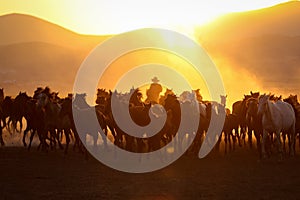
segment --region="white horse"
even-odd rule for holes
[[[258,114],[262,116],[263,133],[262,150],[262,154],[264,159],[266,157],[265,144],[266,139],[268,133],[275,133],[276,135],[277,144],[280,155],[280,161],[282,160],[282,156],[283,150],[280,137],[280,133],[286,134],[290,134],[291,138],[290,152],[293,156],[295,152],[294,146],[295,140],[295,114],[291,105],[287,103],[280,100],[274,102],[269,100],[270,95],[263,94],[259,97]]]
[[[95,150],[96,148],[99,135],[99,132],[102,138],[105,150],[106,148],[107,150],[107,139],[106,135],[107,133],[105,127],[103,127],[103,114],[93,106],[90,106],[86,101],[86,95],[85,93],[83,94],[76,94],[74,101],[72,102],[73,106],[72,105],[73,116],[74,118],[77,131],[82,140],[84,145],[87,147],[87,140],[86,136],[88,135],[92,137],[93,137],[93,146]],[[101,133],[101,129],[103,130]]]

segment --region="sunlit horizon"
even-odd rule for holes
[[[14,13],[28,14],[48,21],[80,34],[95,35],[99,35],[116,34],[129,31],[136,29],[149,27],[158,28],[164,28],[178,31],[189,36],[193,37],[193,33],[195,26],[200,26],[210,22],[223,15],[235,12],[240,12],[254,10],[273,6],[288,1],[278,0],[268,0],[262,1],[258,0],[249,2],[227,1],[195,1],[189,0],[182,3],[182,1],[174,1],[170,4],[169,2],[156,0],[149,2],[143,2],[135,0],[127,1],[115,1],[117,0],[107,1],[72,1],[68,0],[62,1],[55,0],[49,1],[42,1],[32,0],[26,1],[13,0],[1,2],[0,15],[4,15]]]
[[[209,2],[188,0],[183,3],[180,1],[173,1],[169,3],[166,1],[161,2],[157,0],[149,2],[143,2],[134,0],[120,2],[115,0],[109,1],[73,1],[69,0],[61,1],[57,0],[47,1],[30,0],[26,1],[11,0],[1,2],[0,12],[0,16],[15,13],[30,15],[47,21],[79,34],[88,35],[105,35],[116,34],[142,28],[163,28],[176,31],[186,35],[195,40],[195,28],[201,26],[211,23],[215,20],[227,14],[261,9],[274,6],[288,1],[279,0],[267,1],[262,1],[258,0],[249,2],[240,2],[231,0],[222,2],[214,0]],[[219,69],[224,81],[228,97],[228,102],[229,108],[235,100],[242,98],[245,93],[258,90],[265,91],[261,84],[261,80],[246,70],[235,65],[217,56],[213,57],[213,53],[209,52],[214,62]],[[194,89],[200,88],[202,93],[205,98],[210,98],[203,84],[197,85],[194,77],[189,77],[192,81]],[[241,76],[245,77],[244,86],[240,87],[236,84]],[[180,73],[192,74],[190,70],[184,70]],[[108,80],[103,82],[113,88],[110,84],[111,79]],[[166,37],[166,42],[174,43],[170,39]],[[172,67],[176,68],[174,62],[167,62],[166,64],[172,63]],[[151,63],[151,59],[143,58]],[[132,58],[131,65],[135,64]],[[159,77],[163,82],[164,77]],[[147,78],[149,81],[152,77]]]

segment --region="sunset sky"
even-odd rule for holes
[[[234,12],[240,12],[264,8],[287,2],[282,0],[256,0],[243,2],[235,0],[217,1],[218,0],[203,1],[189,0],[183,1],[175,0],[171,1],[153,0],[149,1],[133,0],[124,1],[114,0],[107,1],[101,0],[88,0],[84,1],[74,0],[28,0],[24,1],[20,0],[0,0],[0,15],[15,13],[29,14],[61,26],[77,33],[93,35],[116,34],[140,28],[152,27],[165,28],[178,31],[189,36],[194,39],[194,32],[196,27],[206,24],[223,15]],[[220,70],[225,81],[226,90],[229,89],[229,104],[238,99],[245,93],[249,92],[249,89],[260,90],[259,81],[255,75],[241,68],[228,68],[233,63],[227,63],[221,59],[217,59],[213,61],[219,66],[224,67]],[[145,64],[146,60],[149,63],[153,62],[153,57],[143,57],[144,60],[140,62],[130,57],[120,59],[115,62],[116,66],[125,66],[119,62],[127,63],[130,59],[130,68],[135,64]],[[160,63],[171,64],[176,68],[176,64],[181,64],[181,67],[186,65],[177,58],[169,58],[168,62],[160,59]],[[241,86],[236,83],[242,75],[247,78],[248,85]],[[207,92],[203,82],[201,84],[202,91],[205,97]],[[182,74],[187,73],[187,76],[194,76],[190,71],[184,70]],[[110,75],[116,73],[108,70],[106,73]]]
[[[149,1],[131,0],[125,1],[111,0],[107,1],[101,0],[88,0],[84,1],[74,0],[18,0],[0,0],[1,4],[0,9],[0,15],[11,13],[21,13],[33,15],[64,27],[79,33],[86,34],[107,34],[118,33],[145,27],[159,27],[175,29],[189,35],[192,34],[193,26],[203,24],[209,22],[220,15],[232,12],[237,12],[262,8],[267,7],[284,2],[283,0],[264,0],[242,1],[232,0],[220,1],[216,0],[204,1],[199,1],[191,0],[181,1],[177,0],[173,1],[169,1],[153,0]]]

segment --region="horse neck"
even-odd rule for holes
[[[274,105],[268,100],[267,99],[266,108],[266,113],[265,114],[267,119],[269,119],[272,123],[273,124],[274,124],[274,120],[272,116],[274,116],[274,114],[272,110],[272,108]]]
[[[85,100],[81,99],[77,99],[77,101],[75,98],[74,103],[74,105],[81,109],[89,108],[92,106],[88,105],[88,104]]]
[[[3,103],[4,99],[4,95],[0,95],[0,105]]]
[[[253,106],[254,102],[249,102],[249,105],[246,112],[248,114],[246,115],[254,118],[258,117],[257,116],[257,112],[258,108]]]

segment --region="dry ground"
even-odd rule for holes
[[[199,159],[190,155],[185,155],[168,167],[155,172],[143,174],[130,174],[117,171],[109,168],[92,158],[85,162],[84,155],[71,151],[66,157],[61,150],[46,152],[37,151],[35,146],[30,152],[21,147],[0,147],[0,199],[124,199],[221,199],[300,199],[300,152],[295,158],[286,158],[283,163],[277,163],[275,156],[263,162],[259,162],[255,151],[247,148],[239,148],[225,156],[224,153],[212,152],[205,159]]]

